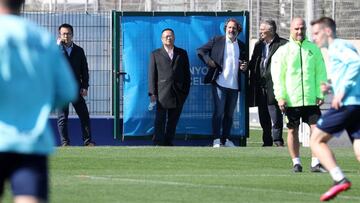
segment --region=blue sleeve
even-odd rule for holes
[[[343,76],[341,77],[341,81],[339,84],[338,92],[335,93],[344,93],[345,95],[356,85],[356,81],[360,72],[360,58],[358,54],[355,49],[356,48],[348,47],[343,47],[346,51],[341,52],[344,54],[337,55],[342,63],[344,63],[344,66],[346,69]]]
[[[53,78],[55,85],[55,99],[54,97],[55,104],[54,108],[61,107],[62,107],[72,101],[75,100],[79,93],[77,92],[78,90],[77,84],[74,77],[73,73],[72,73],[69,65],[65,58],[61,53],[56,45],[55,44],[52,48],[52,55],[54,67],[53,68],[54,71]]]

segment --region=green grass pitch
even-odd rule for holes
[[[271,203],[306,203],[319,202],[319,197],[332,183],[328,173],[318,174],[310,173],[310,148],[301,148],[301,153],[304,172],[299,174],[294,174],[291,170],[292,165],[286,148],[262,148],[259,133],[252,131],[247,147],[225,148],[197,147],[96,147],[92,148],[78,147],[59,148],[50,160],[50,202],[61,203],[113,203],[118,202],[159,203],[181,202],[208,203],[212,202]],[[333,202],[360,203],[360,165],[355,159],[352,148],[334,148],[339,163],[347,176],[352,182],[354,186],[350,190],[339,195]],[[9,185],[5,194],[4,202],[10,202]]]

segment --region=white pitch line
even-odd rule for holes
[[[150,184],[161,185],[182,186],[186,187],[207,188],[224,189],[222,188],[230,189],[239,190],[243,191],[244,190],[256,192],[269,192],[274,193],[274,192],[283,194],[286,193],[292,195],[305,195],[317,197],[321,194],[315,193],[307,193],[303,192],[287,191],[282,190],[266,189],[252,188],[246,187],[224,186],[226,185],[211,185],[197,184],[182,182],[169,181],[149,180],[143,179],[121,178],[118,177],[100,176],[79,175],[75,177],[82,178],[86,178],[96,180],[117,181]],[[360,196],[351,196],[341,195],[337,197],[339,199],[360,200]]]
[[[200,174],[193,175],[187,174],[163,174],[165,175],[159,174],[141,175],[135,175],[137,174],[131,175],[103,175],[100,177],[113,178],[118,178],[137,177],[289,177],[293,175],[283,175],[279,174],[275,175],[271,174],[263,174],[259,175],[251,174],[233,175],[225,174],[204,175]],[[82,177],[82,175],[78,175],[77,177]]]
[[[293,174],[204,174],[156,174],[141,175],[135,174],[128,174],[126,175],[103,175],[100,177],[111,178],[119,178],[138,177],[292,177],[295,175]],[[357,174],[355,175],[349,174],[348,177],[357,176]],[[82,175],[78,175],[75,177],[83,177]]]

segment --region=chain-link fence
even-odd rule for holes
[[[52,33],[56,36],[58,32],[58,26],[64,23],[70,23],[74,28],[74,42],[84,48],[89,68],[90,76],[89,80],[90,85],[88,97],[85,98],[91,115],[111,115],[111,105],[112,103],[111,98],[112,92],[111,79],[112,75],[111,60],[111,13],[104,13],[89,14],[84,13],[50,13],[26,12],[23,15],[27,18],[36,22],[40,25],[47,28]],[[69,113],[74,114],[74,110],[71,108]]]
[[[257,38],[259,23],[262,19],[271,18],[277,22],[280,36],[287,36],[289,33],[290,18],[298,16],[303,17],[307,20],[324,16],[329,16],[336,19],[338,28],[338,36],[342,38],[351,39],[356,39],[360,38],[360,18],[355,17],[360,15],[360,1],[354,0],[261,0],[100,0],[28,0],[24,7],[25,11],[48,12],[61,13],[66,12],[78,12],[91,13],[108,12],[112,10],[129,11],[221,11],[225,11],[229,10],[236,11],[250,10],[251,30],[250,38]]]

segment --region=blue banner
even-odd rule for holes
[[[212,129],[211,124],[213,109],[213,100],[211,92],[211,86],[203,84],[203,78],[207,72],[207,68],[203,62],[199,59],[195,50],[210,40],[209,39],[217,35],[224,35],[224,23],[229,17],[236,18],[243,26],[243,31],[239,36],[239,40],[247,43],[246,16],[140,16],[121,16],[121,25],[123,41],[122,55],[123,69],[126,73],[124,84],[123,123],[123,135],[128,136],[134,136],[151,135],[154,131],[154,124],[155,110],[149,111],[148,108],[149,103],[148,88],[148,69],[150,52],[162,46],[161,37],[161,31],[165,28],[170,28],[174,30],[175,36],[175,46],[185,49],[188,53],[190,62],[191,80],[191,84],[190,93],[184,106],[177,128],[177,134],[212,135]],[[239,104],[235,110],[232,136],[245,136],[245,105],[244,101],[245,97],[244,90],[239,93]],[[243,80],[242,89],[245,87],[245,80]]]

